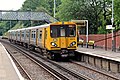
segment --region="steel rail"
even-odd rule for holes
[[[41,58],[46,61],[47,61],[52,64],[54,65],[63,71],[64,71],[76,78],[82,80],[92,80],[92,79],[84,75],[79,73],[79,74],[75,72],[71,71],[64,67],[63,67],[55,62],[45,58],[45,57],[42,56],[35,52],[31,51],[29,51],[30,53],[35,55],[36,56]],[[24,47],[18,47],[14,45],[12,46],[14,46],[18,49],[25,53],[27,52],[25,51],[22,50],[24,49],[20,49]],[[38,62],[41,62],[33,57],[32,58]],[[26,54],[30,56],[32,55],[29,55],[29,53]]]
[[[55,70],[49,66],[47,65],[35,58],[30,55],[25,51],[24,51],[18,47],[14,45],[11,46],[13,46],[21,52],[22,52],[23,56],[24,55],[32,61],[36,63],[37,65],[41,67],[48,72],[57,79],[60,80],[69,80],[71,79],[67,77],[59,72]]]
[[[29,80],[33,80],[27,72],[22,66],[19,62],[20,61],[16,61],[18,60],[13,56],[11,51],[6,48],[7,51],[15,62],[17,63],[20,68],[21,68],[28,79]]]
[[[31,56],[30,54],[32,54],[33,55],[34,54],[36,57],[39,57],[42,58],[43,60],[47,61],[62,70],[62,71],[66,72],[72,76],[80,80],[92,80],[92,79],[82,74],[79,74],[75,72],[67,69],[67,68],[63,67],[55,62],[53,62],[53,61],[49,60],[44,57],[40,55],[37,53],[32,51],[29,51],[29,53],[28,53],[28,49],[27,52],[25,51],[25,48],[23,49],[23,47],[20,46],[19,47],[13,44],[9,44],[20,51],[20,52],[27,53],[23,55],[28,55],[26,57],[28,57],[28,58],[31,57],[31,59],[35,60],[38,64],[41,64],[45,66],[45,64],[43,62],[41,62],[39,60]],[[51,70],[47,67],[47,69],[49,69],[50,70],[50,72],[54,73],[55,75],[59,76],[61,79],[70,80],[69,78],[65,77],[65,75],[62,75],[59,72],[56,72],[55,70],[52,69]],[[30,56],[28,57],[28,56]],[[47,65],[46,65],[47,66]],[[64,78],[63,78],[64,77]]]
[[[109,77],[116,80],[118,80],[120,79],[116,77],[107,73],[105,73],[101,71],[93,69],[83,65],[71,60],[69,61],[74,64],[85,68],[93,71],[98,73]]]

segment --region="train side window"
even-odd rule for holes
[[[35,35],[35,34],[33,32],[32,37],[33,39]]]
[[[36,31],[34,31],[34,38],[36,38]]]
[[[34,37],[32,38],[35,38],[36,34],[34,32]]]
[[[22,37],[24,37],[24,32],[22,32]]]
[[[31,38],[33,38],[33,31],[31,31]]]
[[[31,36],[33,39],[33,32]]]
[[[39,34],[39,39],[42,39],[42,34]]]
[[[32,31],[32,36],[31,34],[32,38],[35,38],[35,31]]]
[[[16,33],[15,31],[15,35],[16,37]]]
[[[39,39],[42,39],[42,31],[39,31]]]
[[[29,33],[30,32],[26,31],[26,37],[29,37]]]
[[[18,36],[20,36],[20,33],[18,31]]]

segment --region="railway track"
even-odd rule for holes
[[[51,75],[54,77],[53,80],[69,80],[69,78],[58,72],[53,69],[49,66],[48,66],[45,64],[39,61],[38,61],[26,54],[24,53],[26,52],[20,51],[20,48],[19,51],[21,53],[29,59],[36,64],[41,67]],[[27,75],[23,77],[25,78],[28,80],[35,80],[37,79],[33,79],[29,76],[29,72],[28,74],[27,71],[20,65],[19,61],[16,60],[14,56],[13,56],[11,51],[7,49],[7,50],[15,61],[16,62],[17,62],[25,73],[21,73],[24,75],[24,74]],[[18,50],[17,46],[15,50]],[[14,45],[14,47],[15,47],[15,46]],[[26,77],[26,76],[27,76],[28,77]],[[40,80],[41,80],[41,79],[40,78]]]
[[[48,72],[54,71],[53,72],[55,72],[56,73],[54,73],[52,74],[57,74],[61,73],[60,74],[62,73],[61,77],[63,77],[63,76],[67,78],[60,78],[59,76],[59,80],[61,79],[62,80],[62,79],[69,80],[101,80],[101,76],[104,80],[118,80],[120,79],[112,75],[108,74],[105,73],[98,70],[93,69],[86,66],[78,63],[74,61],[70,61],[70,64],[75,64],[72,66],[78,66],[76,67],[82,70],[84,70],[83,74],[85,71],[87,72],[88,71],[89,74],[92,75],[92,77],[87,74],[87,76],[85,75],[80,73],[79,70],[75,72],[75,71],[71,69],[71,70],[66,67],[61,66],[59,63],[59,62],[52,61],[47,59],[39,54],[35,52],[27,50],[28,51],[24,50],[26,49],[20,46],[19,47],[14,45],[13,46],[17,49],[22,52],[26,54],[24,55],[27,55],[28,56],[39,64],[43,65],[45,64],[49,64],[49,67],[47,68],[48,70],[50,66],[52,67],[51,71]],[[55,71],[56,71],[55,69],[57,68],[58,73],[56,72]],[[67,65],[70,65],[66,63],[64,63]],[[60,70],[58,70],[59,67]],[[99,77],[100,74],[100,79]],[[42,58],[42,62],[41,60]],[[87,68],[88,70],[86,70]],[[91,71],[91,74],[90,73]],[[97,76],[94,76],[95,75]]]
[[[18,48],[16,45],[11,45],[13,46],[26,56],[29,58],[31,58],[34,62],[35,60],[38,64],[42,64],[41,65],[46,67],[49,71],[50,72],[56,75],[57,76],[59,76],[59,80],[61,79],[62,80],[91,80],[91,79],[84,75],[80,74],[78,74],[63,67],[59,65],[55,62],[47,59],[35,52],[31,51],[29,51],[29,52],[24,49],[22,49],[24,48],[19,46]]]
[[[20,48],[14,45],[14,47],[25,53],[24,55],[25,55],[34,60],[42,65],[47,66],[45,67],[51,71],[49,72],[52,72],[61,78],[61,79],[66,80],[90,80],[92,79],[86,76],[81,74],[77,74],[76,72],[71,71],[66,68],[61,66],[55,62],[47,59],[35,52],[31,51],[28,52],[28,51],[23,50],[23,47],[20,47]],[[46,63],[50,65],[52,64],[52,66],[50,67],[50,66],[46,65]],[[54,70],[56,67],[58,69],[56,70]],[[50,68],[53,67],[55,68],[53,69],[54,68]],[[58,70],[59,68],[61,70]],[[42,62],[41,60],[42,58]]]
[[[52,75],[53,75],[57,78],[55,79],[62,80],[90,80],[88,77],[83,75],[77,74],[76,73],[69,70],[63,67],[52,61],[45,58],[37,53],[31,51],[29,52],[22,49],[24,47],[20,48],[20,46],[18,47],[14,45],[11,45],[15,47],[15,49],[19,50],[20,52],[28,58],[40,65],[41,65],[46,68],[48,72],[52,73]],[[40,58],[44,59],[41,61]],[[50,65],[46,65],[46,63],[48,64]],[[55,70],[56,67],[58,69]],[[50,66],[51,65],[53,66]],[[54,68],[53,67],[54,65]]]
[[[19,61],[12,55],[13,53],[8,49],[6,49],[10,55],[17,66],[18,68],[19,66],[18,70],[19,68],[20,73],[22,73],[22,76],[27,80],[32,80],[32,79],[29,74],[28,74],[24,68],[24,66],[23,68],[20,62],[19,64]]]
[[[78,67],[82,67],[92,72],[92,73],[102,75],[102,77],[108,77],[108,80],[120,80],[119,78],[108,73],[104,71],[99,70],[92,68],[89,66],[89,67],[84,64],[82,64],[82,63],[71,60],[70,61],[71,63],[77,65]]]

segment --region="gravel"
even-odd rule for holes
[[[60,62],[57,64],[59,64],[64,67],[65,67],[70,70],[76,72],[76,73],[85,75],[93,79],[94,80],[116,80],[109,77],[102,74],[98,73],[94,71],[92,71],[84,67],[77,65],[73,64],[75,63],[67,62]],[[80,61],[79,63],[81,63]]]
[[[54,77],[42,68],[40,67],[32,61],[23,55],[19,52],[15,50],[15,49],[8,45],[4,44],[4,46],[12,52],[14,53],[12,54],[24,68],[33,80],[56,80]],[[22,74],[22,73],[21,72],[21,74]]]
[[[15,53],[17,52],[14,52],[14,55],[26,70],[30,75],[33,79],[34,80],[55,80],[55,78],[54,78],[47,72],[34,63],[30,60],[28,59],[24,56],[22,56],[19,52]],[[87,76],[93,79],[94,80],[116,80],[109,77],[102,74],[98,73],[94,71],[92,71],[84,67],[76,65],[68,61],[69,62],[55,62],[58,64],[70,70],[79,74],[82,74]],[[55,69],[65,75],[71,79],[69,80],[78,80],[67,73],[58,68],[50,63],[41,59],[38,57],[36,57],[36,58],[50,66],[54,69]],[[114,76],[118,77],[120,79],[119,73],[117,73],[107,72],[109,73]],[[92,68],[96,68],[89,65],[81,62],[80,62],[77,63],[79,63],[87,66]],[[10,46],[6,46],[8,47],[12,49]],[[103,70],[101,71],[108,72],[106,71]],[[15,51],[14,48],[13,51]]]

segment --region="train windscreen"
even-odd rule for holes
[[[54,25],[56,26],[51,26],[50,28],[51,36],[52,38],[61,37],[75,37],[76,35],[76,26],[74,25]]]

